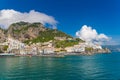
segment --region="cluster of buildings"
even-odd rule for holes
[[[19,41],[12,38],[8,38],[6,42],[0,44],[1,45],[7,45],[8,46],[7,51],[9,53],[15,53],[17,55],[27,55],[25,54],[32,55],[42,55],[46,54],[44,55],[55,53],[57,51],[61,51],[61,49],[60,48],[56,48],[53,46],[53,42],[51,41],[42,43],[38,43],[29,45],[25,45],[25,44]],[[92,43],[82,42],[84,43],[78,43],[80,44],[69,47],[64,48],[64,51],[68,53],[81,53],[86,51],[86,47],[88,47],[89,49],[89,47],[96,50],[102,50],[102,47],[100,45],[96,45]],[[57,39],[60,37],[56,37]]]
[[[79,45],[75,45],[71,47],[67,47],[64,49],[68,52],[85,52],[86,50],[86,48],[91,48],[95,50],[102,50],[102,47],[100,45],[86,42],[82,43],[77,44]]]
[[[30,45],[26,45],[23,43],[19,41],[12,38],[8,38],[6,42],[2,43],[0,43],[1,46],[8,46],[7,51],[5,52],[11,53],[15,53],[17,55],[28,55],[26,54],[31,55],[37,55],[40,54],[38,55],[47,54],[54,53],[54,47],[52,45],[52,41],[47,42],[43,43],[38,43]]]

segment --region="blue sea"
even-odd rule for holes
[[[17,57],[0,57],[0,80],[120,80],[120,53],[116,52],[109,54],[97,54],[89,56],[67,56],[62,58],[54,57]]]

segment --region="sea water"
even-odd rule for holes
[[[60,58],[58,57],[0,57],[0,80],[116,80],[120,79],[120,53],[118,52],[113,52],[115,53],[107,54],[97,54],[89,56],[68,56]]]

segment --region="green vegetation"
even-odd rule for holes
[[[63,32],[53,29],[49,29],[49,30],[42,32],[40,32],[40,36],[45,38],[49,37],[51,39],[52,38],[53,39],[55,37],[61,37],[72,38],[72,37]]]
[[[28,25],[30,23],[26,22],[20,21],[22,22],[19,22],[11,24],[11,26],[19,26]]]
[[[40,23],[34,23],[22,22],[17,22],[19,23],[14,23],[8,28],[10,29],[12,27],[13,32],[19,34],[20,32],[24,32],[30,28],[31,27],[37,27],[37,28],[41,25],[43,25]],[[41,26],[41,27],[42,27],[43,26]]]
[[[1,51],[0,49],[0,53],[3,53],[2,49]]]
[[[43,24],[39,23],[34,23],[29,25],[27,26],[29,27],[38,27]]]
[[[47,42],[51,40],[54,40],[54,37],[61,37],[72,38],[72,37],[60,31],[52,29],[48,29],[47,31],[40,32],[38,37],[31,40],[28,40],[24,41],[24,43],[29,44],[30,42],[33,43],[43,42]]]
[[[73,41],[66,40],[62,41],[55,41],[55,47],[58,48],[63,48],[73,46],[78,44],[80,42],[78,41]]]
[[[2,50],[7,51],[8,47],[7,45],[2,48],[4,49]]]
[[[85,51],[93,51],[93,48],[91,47],[85,47]]]
[[[14,30],[14,33],[20,33],[21,30]]]
[[[82,40],[83,39],[77,38],[76,37],[76,41],[81,42],[86,42]]]

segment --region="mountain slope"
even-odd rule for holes
[[[11,24],[7,31],[7,36],[9,36],[13,38],[21,41],[27,43],[32,42],[33,43],[42,42],[46,42],[52,40],[54,40],[55,37],[59,37],[63,38],[61,37],[69,38],[73,38],[71,36],[63,32],[56,29],[54,29],[48,28],[44,26],[40,23],[35,23],[21,22],[17,22],[19,23],[15,23]]]
[[[0,29],[0,43],[7,41],[6,40],[6,34],[4,33],[7,31],[1,28]]]

